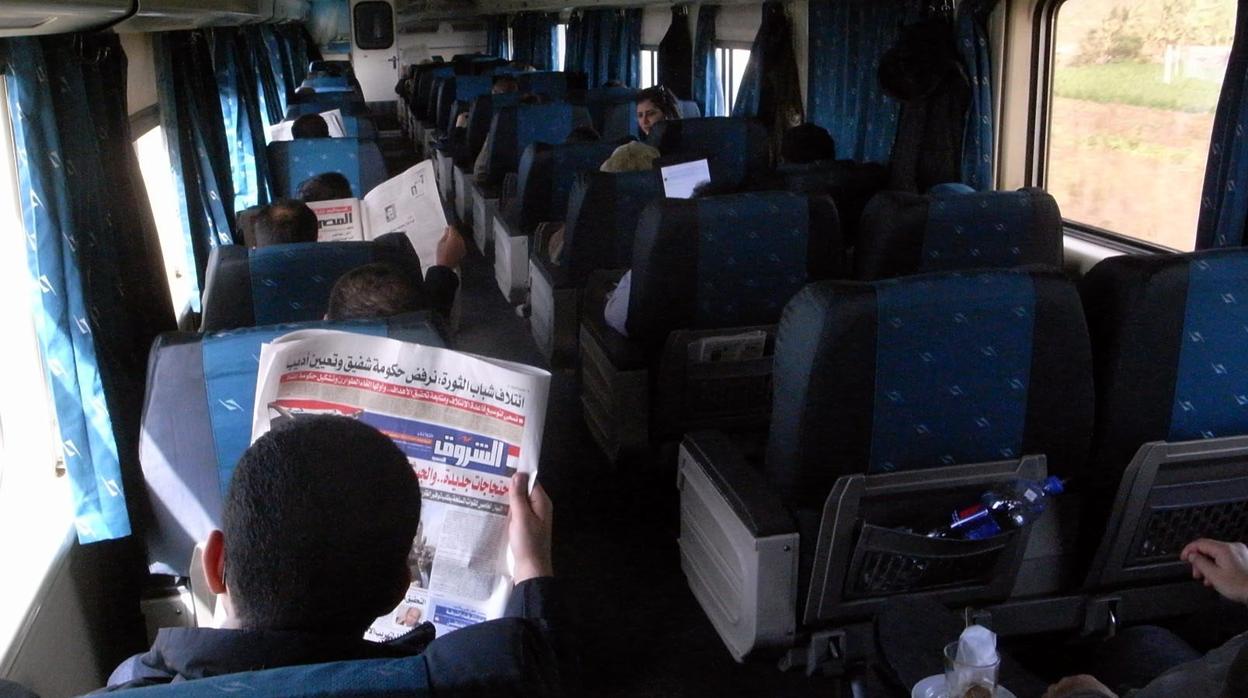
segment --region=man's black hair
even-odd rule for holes
[[[584,125],[573,129],[566,138],[565,143],[595,143],[599,141],[601,136],[592,126]]]
[[[345,176],[337,172],[324,172],[307,179],[300,183],[298,187],[298,198],[305,202],[327,201],[336,199],[353,198],[354,194],[349,181]]]
[[[421,501],[417,478],[404,455],[390,439],[371,427],[349,418],[333,416],[300,416],[260,437],[242,456],[232,476],[224,505],[225,577],[237,615],[245,628],[361,634],[376,617],[387,612],[401,599],[407,578],[406,563],[419,523]]]
[[[640,91],[636,98],[636,104],[649,101],[664,115],[665,119],[681,119],[677,97],[670,90],[662,86],[653,86]]]
[[[292,138],[296,139],[307,138],[328,138],[329,134],[328,125],[324,118],[317,114],[307,114],[297,117],[291,127]]]
[[[781,145],[781,159],[783,163],[803,164],[836,159],[836,150],[835,143],[828,131],[813,123],[806,123],[788,129],[783,133]]]
[[[253,225],[256,248],[273,245],[316,241],[319,227],[316,215],[306,204],[301,201],[290,199],[279,199],[263,209],[257,216]]]
[[[331,290],[326,317],[331,320],[339,320],[389,317],[398,314],[426,309],[428,305],[421,283],[408,272],[394,264],[384,263],[372,263],[353,269],[340,277]]]

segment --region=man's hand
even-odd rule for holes
[[[438,241],[436,252],[436,265],[452,268],[457,268],[466,254],[466,245],[458,230],[453,226],[447,226],[442,237]]]
[[[517,584],[532,578],[554,575],[551,550],[552,542],[553,505],[539,482],[529,494],[528,487],[529,474],[517,473],[512,479],[509,497],[509,544],[515,560],[513,582]]]
[[[469,113],[465,112],[461,112],[457,117],[456,121],[455,128],[466,128],[468,124],[469,120]]]
[[[1080,692],[1098,692],[1108,698],[1117,698],[1116,694],[1093,676],[1084,674],[1066,677],[1048,688],[1043,698],[1060,698]]]
[[[1211,587],[1227,599],[1241,603],[1248,603],[1248,546],[1238,542],[1231,543],[1205,539],[1199,539],[1187,545],[1181,553],[1181,559],[1191,564],[1193,578],[1203,581],[1205,587]]]

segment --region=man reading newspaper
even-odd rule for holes
[[[109,690],[298,664],[421,654],[433,689],[519,690],[526,695],[559,692],[558,629],[550,556],[551,506],[540,485],[533,486],[549,377],[545,372],[391,340],[336,332],[309,332],[286,336],[263,348],[255,415],[256,439],[233,472],[225,505],[224,530],[212,533],[205,548],[204,568],[210,589],[221,596],[223,627],[162,629],[150,651],[127,660],[110,677]],[[484,433],[475,440],[447,439],[441,447],[421,440],[438,416],[446,429],[471,423]],[[513,439],[503,447],[485,443],[484,438]]]

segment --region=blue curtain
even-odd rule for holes
[[[725,114],[724,98],[721,81],[720,68],[716,59],[715,28],[719,7],[712,5],[704,5],[699,8],[697,22],[694,49],[693,97],[704,116],[721,116]]]
[[[576,13],[568,26],[565,60],[567,70],[586,73],[590,87],[598,87],[611,80],[618,80],[629,86],[636,87],[640,82],[641,20],[642,14],[640,9],[594,9]]]
[[[280,70],[275,70],[261,26],[252,25],[241,28],[251,54],[251,65],[260,89],[259,95],[267,127],[283,121],[286,106],[284,88],[281,84]]]
[[[839,157],[861,161],[888,161],[891,152],[898,120],[899,104],[885,95],[879,84],[877,74],[880,58],[899,39],[901,26],[918,12],[918,4],[912,0],[811,0],[809,7],[809,72],[808,109],[809,119],[828,130],[836,142]]]
[[[249,46],[246,34],[239,28],[212,29],[212,53],[226,137],[229,149],[236,211],[258,204],[267,204],[270,199],[262,93],[253,62],[254,53]]]
[[[988,20],[998,0],[962,0],[957,7],[956,26],[958,47],[971,89],[971,98],[963,141],[962,168],[962,182],[978,190],[984,191],[993,189],[992,167],[994,150],[992,76],[991,53],[988,38]]]
[[[266,24],[256,27],[256,35],[259,42],[257,59],[266,65],[261,70],[268,75],[274,89],[276,110],[271,106],[266,87],[266,105],[271,115],[277,113],[280,121],[299,84],[294,82],[294,73],[289,69],[288,60],[284,57],[283,43],[279,37],[274,26]]]
[[[114,33],[11,39],[0,42],[0,63],[7,65],[9,100],[18,155],[23,217],[28,243],[27,260],[32,278],[37,280],[33,308],[73,495],[78,540],[87,543],[125,537],[132,532],[125,491],[140,492],[137,449],[147,350],[157,333],[175,328],[164,269],[132,144],[125,102],[126,58]]]
[[[524,12],[516,15],[512,23],[512,59],[529,64],[538,70],[553,70],[558,67],[554,65],[557,39],[555,33],[556,15],[538,12]]]
[[[1245,242],[1245,227],[1248,222],[1248,10],[1241,6],[1237,14],[1235,34],[1214,122],[1197,230],[1197,249],[1242,246]]]
[[[230,151],[215,73],[209,48],[211,39],[204,30],[157,33],[153,35],[158,100],[171,162],[180,183],[180,206],[185,229],[188,233],[193,266],[202,291],[208,255],[213,247],[235,243],[233,229],[234,199]]]
[[[688,21],[688,6],[672,6],[671,11],[671,21],[667,32],[659,45],[657,53],[658,65],[658,81],[674,93],[679,99],[686,100],[692,99],[693,48],[690,36]]]
[[[495,15],[487,18],[487,54],[500,58],[509,58],[508,36],[507,32],[508,26],[506,15]]]
[[[745,69],[732,112],[733,117],[752,117],[761,121],[777,145],[785,130],[803,121],[803,112],[800,83],[792,41],[792,26],[786,14],[783,3],[778,0],[768,0],[763,6],[761,24],[751,49],[750,59]]]

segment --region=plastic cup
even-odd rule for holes
[[[959,642],[955,641],[946,645],[943,651],[947,692],[948,698],[991,698],[995,697],[1000,661],[998,656],[991,664],[979,665],[970,664],[957,660]]]

